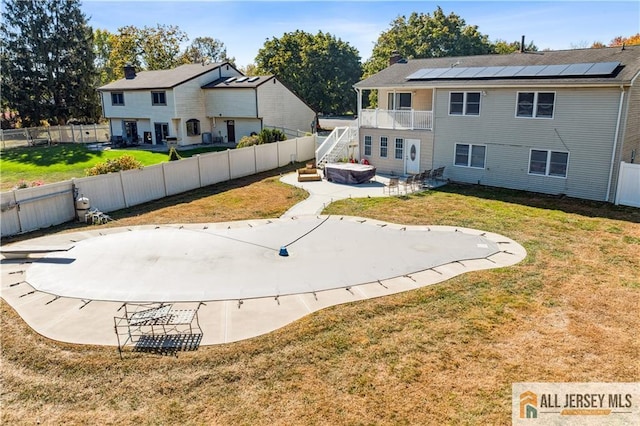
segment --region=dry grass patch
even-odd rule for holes
[[[4,424],[59,423],[152,424],[509,424],[511,413],[511,383],[525,381],[638,381],[639,331],[640,261],[640,211],[601,204],[479,188],[451,187],[445,190],[385,199],[344,200],[329,206],[328,214],[358,215],[399,223],[467,226],[497,232],[514,239],[526,247],[529,257],[513,267],[470,273],[430,287],[391,296],[333,307],[313,314],[275,332],[239,343],[202,348],[177,358],[142,355],[120,360],[115,349],[61,344],[34,334],[8,305],[2,302],[2,420]],[[292,190],[269,179],[229,191],[245,215],[265,210],[259,190],[254,192],[251,186],[264,184],[287,200]],[[129,220],[154,217],[156,211],[129,216]],[[213,203],[202,211],[217,215]],[[173,222],[185,222],[178,215]]]

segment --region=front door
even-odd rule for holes
[[[134,144],[138,143],[138,135],[137,122],[135,121],[125,121],[124,124],[124,131],[126,142]]]
[[[405,174],[416,174],[420,173],[420,139],[405,139],[406,146],[405,151]]]
[[[155,143],[158,144],[164,143],[164,142],[169,134],[168,129],[168,123],[154,123],[155,137]]]
[[[235,142],[235,125],[234,120],[227,120],[227,130],[228,142]]]

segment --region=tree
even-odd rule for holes
[[[327,33],[319,32],[314,35],[298,30],[291,33],[286,33],[280,38],[274,38],[266,41],[256,57],[256,63],[259,73],[269,73],[277,75],[286,86],[319,112],[342,114],[356,110],[355,97],[351,87],[361,78],[361,67],[359,54],[355,48]]]
[[[141,59],[144,64],[146,70],[160,70],[173,68],[184,63],[181,52],[180,44],[188,40],[187,35],[176,26],[158,25],[154,28],[144,27],[139,33],[139,39]]]
[[[119,79],[124,77],[124,65],[131,65],[139,70],[142,69],[141,49],[139,41],[139,30],[133,26],[126,26],[118,29],[118,33],[110,36],[108,40],[110,49],[108,62],[112,71],[112,76],[113,80]]]
[[[98,87],[106,84],[112,81],[116,80],[116,74],[111,62],[111,54],[114,41],[114,35],[107,30],[97,29],[94,32],[94,47],[95,65],[98,76]]]
[[[609,47],[615,47],[625,45],[629,46],[630,45],[640,45],[640,33],[635,34],[629,37],[625,37],[619,36],[614,39],[610,42]]]
[[[608,46],[603,43],[599,41],[596,41],[589,47],[592,48],[617,47],[620,46],[640,45],[640,33],[627,37],[619,36],[613,39],[608,45]]]
[[[183,55],[183,59],[187,63],[218,62],[224,62],[228,61],[232,63],[235,62],[235,58],[229,58],[224,44],[219,40],[209,37],[196,37],[193,41],[186,49]]]
[[[186,63],[217,62],[227,61],[233,63],[236,59],[228,57],[224,44],[219,40],[209,37],[198,37],[182,52],[181,45],[188,40],[188,35],[176,26],[159,25],[155,27],[138,28],[132,25],[119,28],[117,34],[110,34],[106,32],[96,32],[96,43],[95,50],[99,56],[98,68],[101,72],[102,84],[124,77],[123,67],[128,64],[139,70],[159,70],[170,69]]]
[[[447,16],[439,6],[432,15],[413,12],[408,19],[404,16],[399,16],[391,23],[391,27],[380,35],[372,52],[372,56],[364,65],[365,76],[373,75],[388,66],[390,57],[393,52],[397,52],[404,58],[410,59],[487,54],[492,52],[492,47],[487,36],[480,33],[477,26],[466,25],[465,21],[453,12]]]
[[[103,35],[97,40],[105,46],[96,45],[96,49],[108,54],[108,58],[103,69],[105,77],[112,81],[124,77],[124,65],[132,65],[138,70],[160,70],[173,68],[188,62],[185,53],[181,51],[181,44],[189,39],[187,35],[176,26],[158,25],[154,27],[145,27],[141,29],[131,25],[119,28],[117,34]]]
[[[94,89],[95,73],[93,46],[93,33],[80,9],[79,0],[4,0],[2,18],[2,45],[1,66],[3,70],[2,91],[4,105],[18,111],[25,126],[39,125],[44,121],[57,124],[64,124],[71,118],[94,122],[99,118],[100,112],[97,94]]]
[[[509,43],[504,40],[498,39],[492,46],[493,52],[499,54],[507,54],[514,53],[520,51],[521,47],[521,41],[516,41]],[[533,42],[529,42],[531,43],[525,45],[524,50],[528,52],[537,52],[538,48]]]
[[[245,67],[241,67],[240,70],[245,76],[255,76],[259,75],[257,67],[255,64],[251,63],[252,64],[249,64]]]

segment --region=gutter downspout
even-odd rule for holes
[[[620,90],[621,88],[619,107],[613,144],[612,153],[610,164],[610,170],[608,179],[607,190],[605,200],[607,202],[609,202],[614,165],[615,160],[620,129],[621,120],[622,112],[624,97],[625,93],[624,86],[620,85]]]
[[[361,124],[362,104],[362,94],[360,89],[356,88],[354,88],[357,94],[357,123],[358,129],[360,128]]]
[[[263,122],[259,114],[258,95],[258,87],[254,88],[254,92],[255,108],[256,118],[260,120],[260,129],[263,130]]]

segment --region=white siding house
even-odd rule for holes
[[[282,128],[298,132],[312,132],[312,123],[315,118],[315,113],[309,106],[286,87],[274,76],[251,76],[253,77],[222,78],[205,85],[205,102],[207,114],[213,118],[216,128],[215,135],[228,141],[231,128],[230,123],[234,124],[236,137],[240,134],[245,135],[253,132],[257,133],[264,127]]]
[[[640,46],[610,48],[516,53],[508,55],[484,55],[464,57],[403,60],[354,85],[359,94],[358,121],[361,158],[365,158],[382,172],[392,172],[403,175],[410,172],[406,140],[419,140],[418,170],[425,170],[445,166],[445,177],[453,181],[472,183],[603,201],[614,201],[620,162],[637,163],[640,149],[640,127],[637,113],[640,101]],[[370,91],[378,91],[378,108],[363,108],[365,95]]]
[[[109,119],[112,138],[131,144],[162,144],[173,140],[180,146],[208,143],[236,143],[244,136],[259,132],[265,127],[278,127],[303,130],[310,130],[309,125],[315,117],[314,111],[272,76],[245,77],[228,62],[204,65],[188,64],[169,70],[136,72],[130,67],[125,70],[125,78],[100,87],[104,116]],[[268,83],[278,89],[264,90]],[[232,78],[235,84],[229,84]]]

